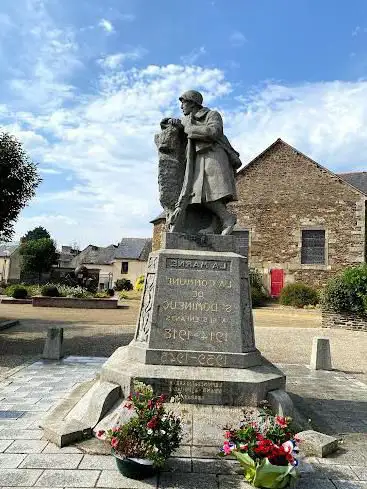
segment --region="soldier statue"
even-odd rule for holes
[[[189,215],[198,222],[204,214],[208,214],[212,217],[207,222],[207,226],[197,230],[200,234],[208,234],[219,233],[223,235],[231,234],[236,223],[236,216],[227,210],[227,203],[236,200],[235,174],[237,169],[241,166],[239,155],[233,148],[223,132],[223,122],[220,114],[216,111],[203,107],[203,96],[195,90],[188,90],[180,96],[181,108],[184,115],[182,119],[166,118],[161,121],[162,134],[156,136],[156,143],[158,147],[160,156],[159,181],[161,202],[166,211],[168,231],[192,231],[193,227],[185,223]],[[178,196],[178,187],[180,191]]]

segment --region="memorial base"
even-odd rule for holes
[[[127,397],[132,389],[134,380],[138,380],[151,385],[155,392],[164,393],[170,398],[178,396],[183,403],[235,406],[256,406],[267,397],[269,391],[279,389],[285,389],[285,375],[272,364],[260,365],[253,367],[239,369],[235,368],[198,367],[170,365],[156,365],[133,362],[131,358],[133,345],[118,348],[102,367],[101,380],[121,385],[123,396]]]

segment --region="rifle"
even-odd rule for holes
[[[183,228],[186,208],[192,195],[195,159],[195,144],[193,140],[189,138],[187,143],[186,152],[186,163],[185,174],[182,188],[174,213],[170,216],[169,225],[169,232],[175,232],[179,231]],[[191,120],[192,122],[192,114],[190,114]]]

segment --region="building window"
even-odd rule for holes
[[[301,260],[301,264],[325,264],[325,230],[302,230],[302,239]]]
[[[122,262],[121,265],[121,273],[123,274],[127,274],[128,272],[128,262]]]

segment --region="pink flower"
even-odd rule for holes
[[[130,410],[132,408],[133,404],[132,402],[128,401],[129,402],[125,402],[123,405],[123,407],[124,407]]]
[[[287,441],[283,443],[282,446],[286,454],[287,453],[292,453],[294,446],[293,448],[293,443],[291,441]]]
[[[239,446],[240,450],[247,451],[248,449],[248,444],[240,444]]]
[[[111,446],[115,449],[117,449],[119,442],[119,440],[115,437],[114,436],[111,440]]]
[[[152,417],[150,421],[147,424],[147,428],[152,429],[154,430],[156,427],[158,423],[158,421],[156,417],[154,417],[156,416]]]
[[[100,438],[105,434],[105,431],[103,430],[99,430],[96,435],[99,439]]]
[[[230,439],[231,437],[231,432],[229,431],[225,431],[225,432],[224,434],[226,439]]]

